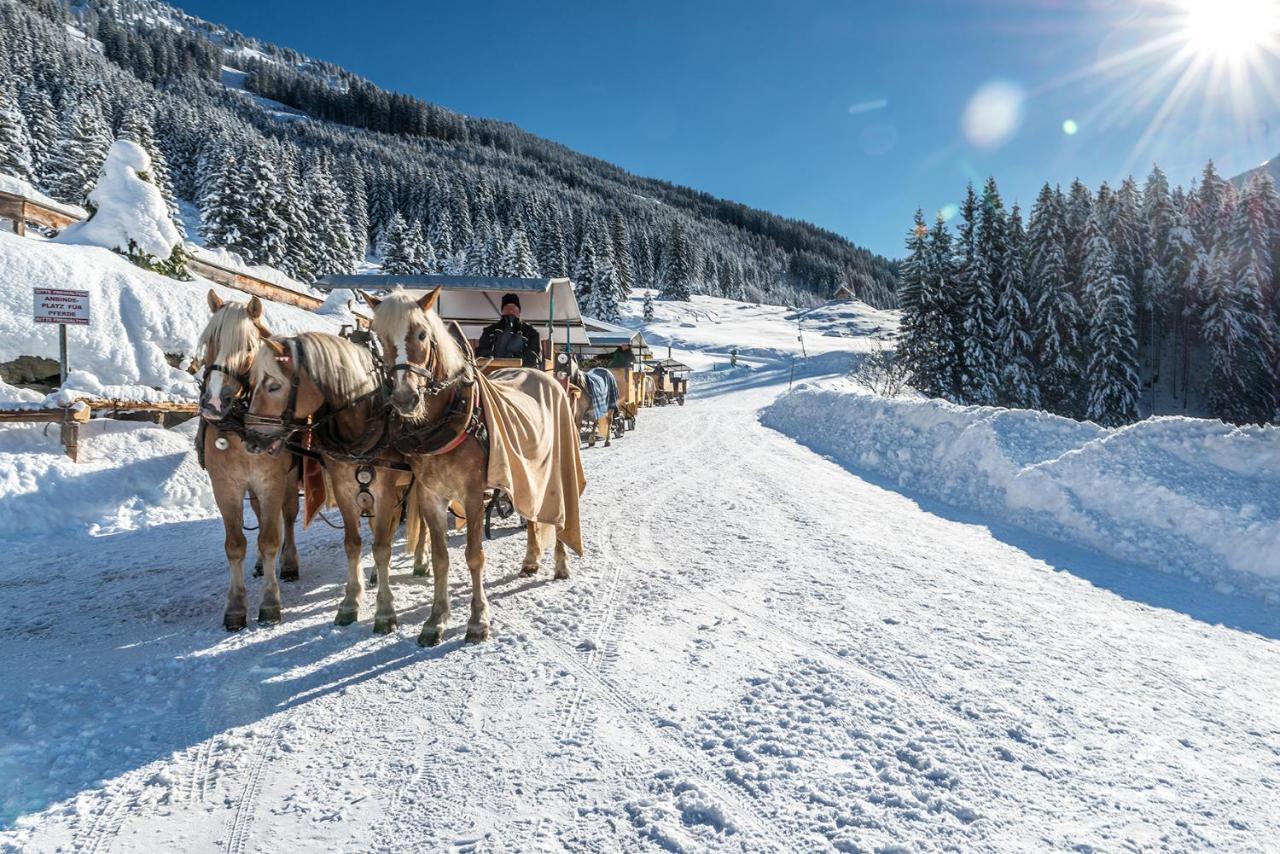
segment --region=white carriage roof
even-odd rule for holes
[[[647,349],[647,344],[641,332],[623,326],[587,316],[582,317],[592,348],[616,348],[628,345],[638,349]]]
[[[398,286],[410,292],[425,293],[438,287],[443,289],[436,309],[444,319],[458,321],[468,339],[479,339],[484,327],[499,319],[502,294],[515,293],[520,297],[522,319],[558,345],[584,346],[591,343],[581,316],[571,281],[567,278],[523,278],[478,276],[365,274],[328,276],[318,281],[316,287],[329,290],[343,288],[382,293]]]

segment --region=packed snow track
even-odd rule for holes
[[[583,515],[589,549],[566,582],[552,582],[549,558],[536,579],[517,578],[524,537],[511,526],[487,546],[494,639],[477,647],[462,643],[465,580],[455,553],[454,625],[438,649],[415,643],[432,591],[400,552],[392,569],[401,626],[387,638],[371,635],[372,592],[358,625],[332,625],[344,575],[340,535],[319,523],[301,536],[303,580],[285,587],[285,622],[228,636],[220,627],[226,579],[219,520],[177,523],[111,536],[9,541],[4,568],[0,716],[0,842],[18,850],[238,852],[263,851],[774,850],[1274,850],[1280,832],[1280,634],[1273,611],[1182,580],[1054,546],[864,480],[758,424],[757,411],[786,387],[785,375],[759,371],[704,384],[688,406],[643,411],[638,429],[610,447],[584,450],[589,480]]]

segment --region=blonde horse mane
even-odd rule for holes
[[[423,311],[414,295],[398,287],[380,301],[374,314],[373,331],[380,337],[384,337],[402,348],[412,324],[416,321],[426,329],[436,348],[437,360],[435,379],[449,379],[467,367],[467,360],[459,344],[449,332],[443,320],[435,310]]]
[[[205,366],[220,361],[228,370],[237,373],[247,373],[250,361],[263,338],[263,328],[249,314],[245,303],[227,301],[212,314],[198,341],[198,348],[202,351]]]
[[[375,390],[380,382],[375,372],[371,353],[338,336],[319,332],[303,332],[293,338],[279,341],[287,347],[291,339],[300,351],[308,375],[331,405],[341,406]],[[256,386],[263,378],[270,377],[287,384],[288,380],[281,368],[274,351],[264,343],[259,348],[253,367],[253,382]]]

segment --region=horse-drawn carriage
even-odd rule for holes
[[[521,320],[539,330],[541,341],[541,364],[544,370],[554,371],[555,352],[587,346],[591,343],[584,326],[571,281],[566,278],[531,278],[431,275],[360,274],[328,276],[318,281],[316,287],[322,290],[347,289],[373,295],[384,294],[398,287],[417,299],[440,288],[434,311],[448,324],[454,324],[474,352],[485,328],[499,319],[503,295],[517,293],[521,307]],[[485,524],[486,536],[492,536],[492,518],[508,519],[515,510],[507,496],[495,492],[486,503]],[[477,357],[475,366],[481,373],[491,376],[508,369],[525,367],[521,359]],[[460,528],[466,524],[460,513],[455,513],[455,525]],[[566,387],[567,377],[558,377]]]
[[[688,389],[688,376],[693,369],[689,366],[669,357],[661,360],[652,360],[646,363],[652,372],[654,383],[653,404],[663,406],[673,403],[683,406]]]
[[[616,435],[620,437],[624,430],[634,430],[639,411],[645,404],[646,386],[652,385],[645,362],[651,352],[642,334],[638,331],[586,316],[584,323],[591,343],[578,350],[584,368],[603,368],[613,376],[618,388],[618,419],[615,425]]]

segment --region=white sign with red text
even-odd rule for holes
[[[86,291],[44,288],[34,288],[34,319],[36,323],[59,323],[73,325],[90,325],[90,294]]]

